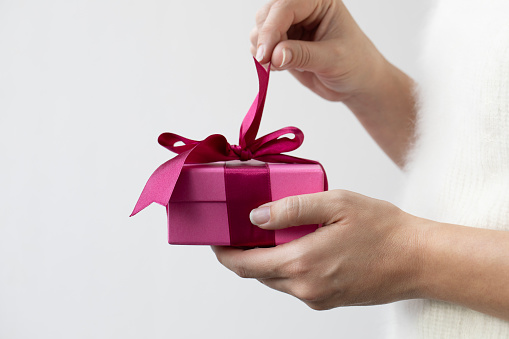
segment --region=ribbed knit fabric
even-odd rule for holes
[[[489,229],[509,230],[509,0],[438,0],[431,14],[425,34],[421,62],[423,74],[418,78],[420,107],[417,124],[417,138],[415,146],[410,154],[407,170],[408,176],[405,202],[402,208],[412,214],[439,221]],[[437,301],[413,300],[396,303],[396,316],[394,320],[394,338],[509,338],[509,323],[459,306]]]

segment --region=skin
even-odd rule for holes
[[[219,261],[241,277],[257,279],[268,287],[293,295],[314,309],[321,310],[350,305],[374,305],[415,298],[435,299],[458,304],[509,321],[509,232],[440,223],[410,215],[390,203],[342,190],[289,197],[263,205],[252,212],[252,222],[264,229],[278,229],[307,224],[324,224],[317,231],[289,243],[270,248],[241,249],[230,247],[212,247]],[[271,61],[275,70],[288,70],[304,85],[327,100],[340,101],[347,105],[374,139],[396,164],[402,167],[414,133],[415,109],[412,80],[384,59],[357,25],[342,2],[330,0],[276,0],[264,6],[256,16],[256,25],[251,34],[252,52],[263,64]],[[261,222],[256,216],[262,208],[269,220]]]

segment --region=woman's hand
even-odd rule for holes
[[[259,248],[244,250],[231,247],[212,247],[219,261],[240,276],[246,278],[255,278],[269,287],[288,293],[300,299],[313,309],[323,310],[340,306],[381,304],[411,298],[422,298],[440,300],[464,306],[509,321],[509,232],[441,223],[416,217],[406,213],[389,203],[346,191],[337,190],[290,197],[263,205],[252,212],[251,220],[265,229],[278,229],[299,225],[322,223],[322,227],[313,233],[285,244],[270,248]]]
[[[297,225],[314,224],[324,224],[317,231],[289,243],[270,248],[259,248],[244,250],[231,247],[213,247],[220,262],[240,276],[246,278],[255,278],[269,287],[292,295],[302,300],[313,309],[328,309],[340,306],[353,305],[369,305],[385,303],[418,296],[418,278],[422,268],[420,256],[421,234],[426,228],[417,227],[416,218],[402,211],[390,203],[370,198],[349,191],[336,190],[320,193],[289,197],[262,206],[252,212],[251,218],[254,223],[265,229],[281,229]]]
[[[381,68],[387,67],[386,61],[358,26],[341,1],[327,0],[274,0],[263,7],[256,15],[256,25],[251,33],[251,51],[261,63],[271,62],[275,70],[290,70],[299,81],[319,95],[328,100],[341,101],[359,92],[370,91],[382,74]]]
[[[411,144],[414,133],[415,107],[413,81],[405,74],[388,62],[379,52],[358,26],[342,2],[338,0],[273,0],[262,8],[256,15],[256,25],[251,34],[251,51],[261,63],[272,62],[272,67],[277,70],[289,70],[300,82],[325,99],[335,101],[342,101],[356,116],[373,138],[393,161],[400,166],[404,165],[407,150]]]

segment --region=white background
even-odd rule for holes
[[[171,246],[166,243],[165,209],[155,204],[132,219],[128,217],[147,178],[158,165],[174,156],[155,142],[160,132],[171,131],[196,140],[221,132],[233,143],[237,143],[239,125],[257,92],[257,79],[247,40],[256,12],[265,1],[119,1],[0,1],[0,338],[276,338],[379,338],[386,330],[390,306],[352,307],[317,313],[292,297],[269,289],[257,282],[240,279],[217,263],[209,247]],[[328,172],[331,188],[342,188],[396,202],[403,178],[399,171],[372,141],[342,104],[326,102],[296,82],[288,73],[272,73],[261,134],[289,125],[299,126],[307,136],[303,146],[293,155],[320,160]],[[347,4],[360,24],[389,60],[414,76],[420,35],[427,5],[407,0],[348,0]]]

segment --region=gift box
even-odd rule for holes
[[[303,132],[295,127],[286,127],[256,139],[262,116],[269,79],[269,72],[255,60],[259,81],[259,92],[244,119],[240,128],[239,145],[230,145],[224,136],[217,134],[212,135],[201,141],[196,141],[171,133],[164,133],[159,136],[158,143],[178,155],[163,164],[152,174],[144,188],[133,211],[132,216],[154,202],[166,207],[168,222],[168,240],[170,244],[205,245],[224,245],[253,247],[262,246],[273,246],[291,241],[315,230],[320,225],[308,225],[293,227],[282,230],[264,230],[251,224],[249,217],[251,210],[265,203],[289,196],[318,192],[327,190],[327,177],[321,164],[315,161],[282,154],[300,147],[303,141]]]
[[[181,173],[167,207],[168,225],[168,240],[170,244],[188,244],[201,245],[205,244],[247,246],[271,246],[285,243],[314,231],[318,225],[307,225],[278,230],[264,230],[251,224],[249,214],[251,210],[265,203],[289,196],[324,191],[324,172],[318,164],[279,164],[250,161],[246,162],[234,161],[202,165],[185,165]]]

